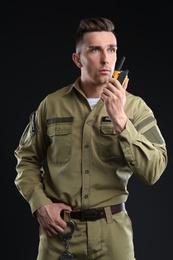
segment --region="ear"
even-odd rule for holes
[[[72,59],[77,66],[77,67],[81,68],[82,67],[82,63],[81,63],[79,54],[75,53],[72,54]]]

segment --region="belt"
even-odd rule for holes
[[[85,221],[101,219],[102,218],[106,218],[105,208],[97,208],[95,209],[90,209],[79,211],[71,211],[70,213],[70,217],[73,219],[77,219]],[[125,210],[125,203],[121,203],[119,204],[110,206],[110,207],[112,214],[115,214],[120,212],[124,210]]]

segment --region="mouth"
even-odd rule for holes
[[[99,73],[103,75],[107,75],[111,73],[112,72],[108,69],[101,69],[100,68]]]

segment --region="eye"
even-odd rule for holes
[[[114,53],[116,52],[116,48],[115,47],[111,47],[110,49],[109,47],[109,52]]]
[[[91,52],[95,52],[93,53],[99,52],[99,48],[97,47],[95,47],[91,49]]]

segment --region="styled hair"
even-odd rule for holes
[[[77,48],[78,46],[82,40],[85,33],[90,32],[102,32],[100,31],[112,32],[115,36],[115,27],[112,21],[106,18],[102,17],[97,17],[95,18],[88,18],[80,20],[80,22],[76,32],[76,36],[75,40],[76,46]]]

